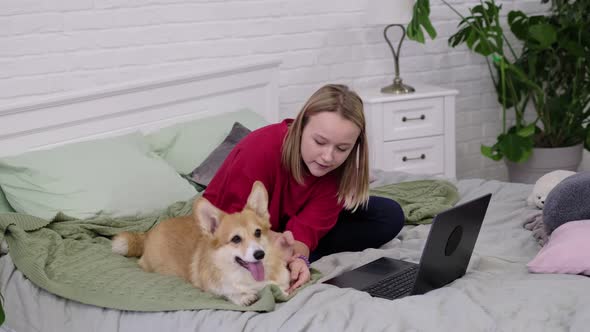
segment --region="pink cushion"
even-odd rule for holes
[[[539,252],[534,259],[527,264],[529,272],[541,273],[585,274],[590,276],[590,220],[579,220],[565,223],[554,230],[548,242]]]

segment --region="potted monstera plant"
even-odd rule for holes
[[[590,77],[590,1],[553,0],[547,14],[530,16],[520,11],[510,11],[505,17],[506,21],[503,25],[502,7],[493,0],[479,2],[464,15],[445,0],[440,0],[460,17],[459,30],[448,39],[451,47],[464,45],[472,51],[485,57],[502,109],[502,130],[493,146],[482,145],[481,150],[483,155],[494,160],[504,159],[508,165],[510,181],[533,183],[540,176],[553,169],[565,169],[576,170],[581,160],[583,148],[590,150]],[[429,19],[430,9],[428,0],[416,0],[413,18],[407,29],[408,38],[425,43],[424,31],[433,39],[437,34]]]

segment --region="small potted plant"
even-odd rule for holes
[[[472,51],[485,57],[502,109],[502,131],[493,145],[480,147],[482,154],[494,160],[505,159],[508,166],[510,181],[531,183],[553,168],[576,170],[581,160],[583,145],[590,151],[590,130],[588,126],[590,117],[590,1],[553,0],[547,15],[529,16],[520,11],[510,11],[507,16],[507,24],[511,33],[518,41],[518,48],[511,44],[501,21],[501,6],[493,0],[483,1],[469,9],[469,15],[463,15],[445,0],[440,0],[461,18],[457,32],[449,38],[449,46],[454,47],[465,45]],[[428,0],[417,0],[414,6],[414,16],[408,27],[408,37],[419,42],[425,42],[424,29],[431,38],[435,38],[436,32],[429,19],[430,9]],[[573,160],[568,165],[562,162],[567,159],[568,152]],[[535,113],[532,117],[524,115],[532,107]],[[513,116],[508,116],[507,111],[512,111]]]

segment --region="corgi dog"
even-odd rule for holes
[[[292,234],[271,236],[268,207],[268,194],[263,184],[256,180],[243,210],[232,214],[225,213],[210,203],[207,199],[200,197],[194,201],[192,215],[168,219],[160,223],[145,233],[137,233],[123,232],[116,235],[112,242],[112,252],[129,257],[140,257],[138,262],[141,268],[146,271],[181,277],[199,289],[224,297],[237,305],[248,306],[258,299],[258,292],[269,283],[276,284],[286,294],[290,284],[290,274],[286,263],[292,252]]]

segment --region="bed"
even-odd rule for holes
[[[118,310],[76,302],[51,293],[36,285],[16,267],[9,253],[0,256],[0,282],[7,319],[1,329],[10,331],[315,331],[586,331],[590,325],[590,279],[584,275],[562,274],[534,274],[528,272],[526,265],[539,251],[540,245],[523,226],[524,216],[531,211],[525,204],[533,186],[478,179],[450,180],[458,189],[460,203],[488,193],[493,193],[491,202],[466,275],[445,287],[419,296],[412,296],[393,301],[374,298],[362,292],[325,285],[322,281],[382,256],[418,261],[429,230],[430,225],[406,226],[398,237],[380,248],[356,253],[341,253],[325,257],[313,263],[312,267],[323,273],[319,282],[304,288],[292,298],[268,312],[224,310],[186,310],[152,311]],[[14,156],[27,151],[50,150],[68,143],[89,141],[122,135],[139,130],[146,135],[174,125],[202,120],[243,109],[256,113],[268,123],[279,121],[278,88],[278,61],[271,61],[236,66],[147,82],[141,82],[0,108],[0,157]],[[375,170],[373,186],[430,178],[422,175]],[[176,169],[181,173],[188,171],[188,166],[179,163]]]

